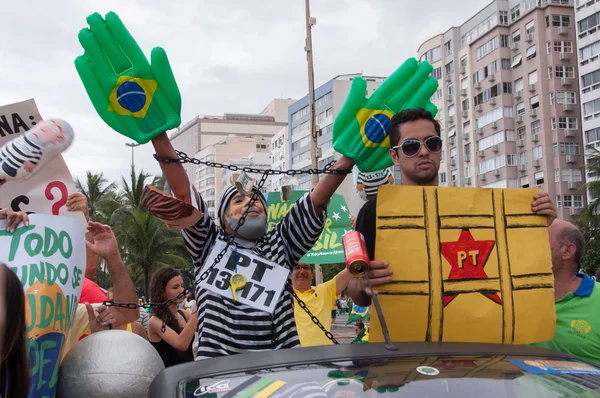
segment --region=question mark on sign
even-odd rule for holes
[[[45,190],[45,195],[48,200],[54,200],[54,196],[51,192],[53,188],[58,188],[61,194],[61,198],[56,202],[52,205],[52,215],[59,215],[59,209],[65,205],[67,201],[68,197],[68,191],[66,186],[63,182],[59,181],[54,181],[49,183]]]
[[[18,212],[23,211],[20,207],[22,204],[29,205],[30,201],[29,197],[28,197],[24,195],[21,195],[16,197],[11,201],[11,206],[10,204],[11,209],[15,212]],[[33,212],[29,212],[29,211],[25,213],[28,214],[36,214]]]

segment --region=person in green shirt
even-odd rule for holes
[[[554,339],[530,345],[543,347],[573,355],[600,364],[600,284],[585,274],[578,273],[585,246],[585,240],[579,229],[572,224],[562,220],[556,219],[548,229],[549,233],[552,261],[552,268],[555,280],[556,325]]]

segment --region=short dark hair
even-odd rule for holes
[[[427,120],[433,123],[438,136],[441,136],[441,128],[439,123],[430,112],[422,108],[417,108],[413,109],[406,109],[399,112],[394,115],[391,120],[390,133],[390,142],[392,147],[399,145],[400,139],[400,129],[402,124],[413,121],[422,120]]]
[[[578,271],[581,265],[581,261],[584,253],[585,247],[585,239],[583,235],[577,227],[573,226],[568,226],[561,229],[558,235],[558,243],[562,246],[572,244],[574,244],[576,249],[575,258],[575,263]]]
[[[358,330],[363,330],[364,328],[364,323],[361,321],[357,321],[355,325],[356,326],[360,329]]]

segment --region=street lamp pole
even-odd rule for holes
[[[131,147],[132,153],[132,162],[131,160],[132,168],[134,165],[134,148],[140,145],[134,142],[130,142],[132,143],[125,143],[126,146]]]
[[[316,19],[310,16],[310,0],[305,0],[306,16],[306,37],[305,50],[307,54],[308,70],[308,81],[309,89],[308,93],[309,109],[309,126],[311,133],[311,150],[312,168],[317,170],[318,166],[317,132],[315,120],[314,75],[313,63],[312,40],[312,26],[316,24]],[[315,187],[318,182],[318,178],[317,174],[312,174],[312,186]]]

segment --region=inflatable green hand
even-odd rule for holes
[[[388,153],[390,148],[389,131],[393,115],[404,109],[417,108],[424,108],[429,111],[435,116],[438,109],[428,100],[436,92],[438,85],[437,79],[431,76],[432,66],[426,62],[419,63],[416,59],[410,58],[378,87],[369,99],[366,98],[366,81],[362,78],[355,78],[347,98],[340,112],[335,120],[333,128],[333,146],[336,151],[353,159],[361,172],[369,172],[378,171],[393,165],[392,161]]]
[[[81,30],[78,36],[80,42],[85,51],[84,55],[77,57],[75,61],[76,68],[88,94],[98,114],[111,128],[141,144],[146,143],[159,134],[180,125],[181,97],[165,51],[161,48],[153,48],[151,55],[152,66],[149,64],[143,52],[115,12],[109,12],[104,20],[100,14],[95,13],[86,18],[90,28]]]

